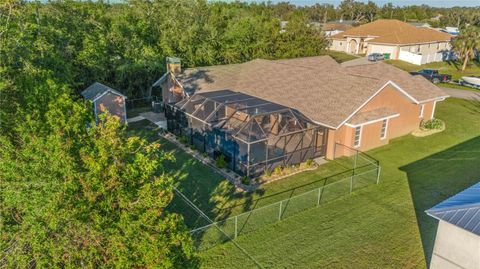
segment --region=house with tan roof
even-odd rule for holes
[[[179,59],[167,58],[167,73],[152,86],[160,88],[165,105],[168,130],[178,135],[185,136],[198,149],[214,157],[220,154],[225,155],[230,168],[240,174],[255,177],[280,165],[290,165],[321,157],[332,159],[349,153],[336,151],[336,145],[340,144],[358,150],[363,151],[387,144],[393,138],[408,134],[419,128],[422,121],[434,118],[436,103],[448,97],[439,88],[420,76],[414,76],[393,66],[382,63],[346,67],[339,64],[329,56],[314,57],[279,60],[256,59],[245,63],[194,68],[181,71]]]
[[[451,40],[453,36],[447,33],[441,32],[431,28],[425,27],[417,27],[407,23],[396,20],[381,19],[376,21],[352,28],[330,37],[331,44],[330,49],[336,51],[340,51],[352,54],[369,54],[374,53],[389,54],[390,59],[398,59],[417,65],[447,60],[451,57]]]

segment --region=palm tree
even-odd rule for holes
[[[455,39],[453,42],[453,47],[455,51],[463,62],[462,67],[462,71],[464,71],[466,67],[469,60],[475,57],[475,51],[480,49],[480,27],[474,26],[467,26],[461,30],[459,35]]]

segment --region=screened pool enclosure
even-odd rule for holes
[[[230,169],[241,175],[251,178],[261,176],[267,169],[271,171],[278,166],[284,166],[297,164],[313,158],[324,156],[326,148],[326,128],[315,124],[296,110],[249,95],[228,90],[198,93],[175,104],[166,105],[167,128],[171,132],[182,137],[199,151],[204,152],[214,159],[223,155]]]

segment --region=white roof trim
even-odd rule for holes
[[[127,97],[124,95],[120,93],[113,91],[109,89],[105,91],[94,99],[93,98],[92,102],[95,102],[102,97],[108,93],[111,93],[122,97],[126,99]]]
[[[340,124],[335,128],[333,129],[337,129],[339,128],[346,123],[359,111],[375,97],[384,89],[385,89],[386,86],[391,85],[398,89],[399,91],[403,93],[410,99],[417,104],[419,104],[419,102],[417,100],[407,93],[396,84],[393,81],[389,80],[389,81],[385,83],[382,87],[369,98],[359,107],[350,115]]]
[[[382,120],[394,118],[400,116],[400,114],[398,113],[393,115],[388,116],[373,120],[367,122],[354,125],[349,123],[346,123],[345,125],[353,128],[370,124],[377,122],[384,121]]]

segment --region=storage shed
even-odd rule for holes
[[[111,115],[116,116],[120,119],[122,123],[126,123],[126,116],[127,118],[125,100],[127,97],[121,93],[105,85],[98,82],[95,82],[80,94],[85,98],[91,100],[94,106],[94,111],[97,122],[98,120],[98,116],[107,110]]]
[[[439,220],[435,243],[430,265],[430,269],[456,268],[469,269],[480,269],[480,182],[429,209],[425,212],[430,216]]]

